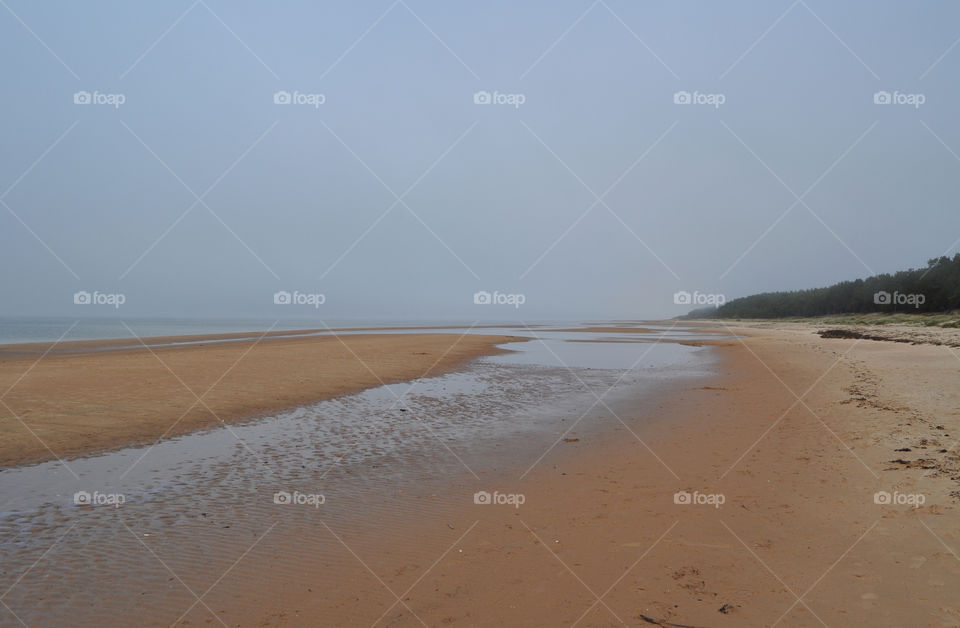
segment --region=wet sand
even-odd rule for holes
[[[301,332],[278,332],[243,340],[252,334],[228,334],[143,340],[145,344],[164,343],[147,349],[133,339],[0,346],[0,391],[5,391],[0,406],[0,467],[74,456],[119,447],[153,442],[159,439],[231,423],[376,386],[454,370],[475,357],[503,352],[495,346],[517,340],[509,336],[452,333],[332,335],[288,337]],[[169,346],[169,342],[205,341],[211,344]]]
[[[303,571],[269,574],[288,587],[271,587],[269,578],[257,583],[267,589],[255,594],[257,614],[240,623],[263,626],[352,625],[476,625],[849,626],[955,626],[960,624],[960,526],[957,507],[960,458],[955,447],[960,431],[960,360],[948,347],[818,338],[813,328],[758,329],[729,328],[746,338],[719,349],[725,358],[719,376],[686,389],[640,421],[628,420],[633,433],[613,422],[602,436],[571,432],[526,476],[509,469],[422,499],[415,521],[391,521],[372,536],[359,529],[315,520],[315,543],[330,542],[322,554],[303,556]],[[526,496],[521,507],[472,504],[471,493],[479,488]],[[721,506],[674,503],[676,491],[725,496]],[[924,495],[923,505],[875,503],[878,490],[898,497]],[[263,544],[261,559],[284,544],[280,525]],[[213,609],[228,621],[236,617],[224,595]],[[195,610],[187,617],[195,624],[212,618],[207,610]],[[335,568],[335,578],[307,567]]]

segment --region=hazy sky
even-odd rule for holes
[[[954,2],[706,2],[545,1],[427,2],[420,0],[353,2],[37,2],[5,0],[0,8],[0,108],[0,315],[525,319],[667,317],[689,310],[672,302],[676,290],[737,296],[765,290],[803,288],[925,264],[928,258],[957,250],[960,236],[960,123],[956,115],[960,86],[960,5]],[[122,307],[73,304],[80,290],[124,294]],[[322,306],[273,304],[279,290],[324,294]],[[523,295],[523,306],[473,304],[479,290]],[[499,102],[475,104],[478,91],[496,92]],[[281,90],[303,102],[275,104]]]

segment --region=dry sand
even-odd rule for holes
[[[6,345],[0,351],[0,467],[65,457],[147,442],[262,415],[376,386],[453,370],[474,357],[501,352],[495,345],[518,339],[506,336],[445,334],[347,334],[300,338],[285,337],[292,332],[278,332],[258,340],[198,345],[124,349],[116,348],[138,343],[134,340],[88,341],[47,344]],[[225,339],[251,336],[243,333],[218,336],[146,339],[144,343]]]
[[[959,626],[960,618],[960,522],[957,505],[960,458],[955,447],[960,431],[960,358],[950,347],[819,338],[812,327],[733,329],[746,338],[726,342],[720,376],[665,403],[658,415],[629,423],[641,442],[624,429],[611,429],[608,438],[582,438],[563,444],[521,481],[517,475],[482,479],[487,489],[525,494],[522,507],[473,505],[466,490],[456,513],[434,512],[426,502],[418,520],[384,527],[375,538],[363,538],[349,528],[340,530],[332,555],[316,558],[338,569],[333,584],[308,569],[282,588],[284,574],[275,572],[255,590],[257,625],[450,625],[875,626]],[[723,494],[723,506],[674,504],[674,493]],[[876,491],[924,496],[923,506],[875,504]],[[247,561],[265,559],[285,543],[280,528]],[[213,619],[202,609],[189,616],[195,622]],[[317,538],[331,540],[329,531],[317,525]]]

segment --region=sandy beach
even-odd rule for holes
[[[144,443],[283,410],[388,383],[447,372],[478,356],[499,353],[495,345],[511,342],[511,337],[462,333],[340,334],[308,337],[290,337],[300,332],[276,332],[267,334],[239,334],[12,345],[0,346],[0,390],[5,391],[0,419],[0,467],[54,459]],[[201,344],[170,346],[178,342],[193,342]]]
[[[960,525],[956,516],[960,491],[960,386],[960,355],[949,345],[820,337],[821,325],[681,323],[677,329],[722,332],[720,340],[665,340],[707,346],[719,357],[715,374],[665,384],[653,396],[569,422],[538,455],[521,460],[504,456],[473,464],[478,472],[430,472],[431,458],[450,458],[441,446],[422,460],[426,474],[416,479],[401,465],[372,465],[364,494],[336,492],[351,474],[338,476],[318,461],[294,486],[323,488],[329,501],[315,508],[277,507],[268,500],[279,479],[263,476],[264,501],[228,499],[198,511],[189,503],[156,521],[145,511],[107,510],[104,520],[117,529],[109,551],[91,547],[78,556],[66,540],[30,578],[74,578],[56,571],[63,562],[80,561],[85,577],[111,578],[120,565],[135,575],[100,595],[100,603],[126,608],[133,595],[146,625],[311,626],[383,625],[780,626],[955,626],[960,624]],[[285,404],[373,385],[360,357],[386,382],[416,377],[431,365],[452,371],[511,337],[414,334],[344,336],[350,351],[335,338],[277,339],[260,343],[159,349],[156,355],[200,393],[246,349],[254,359],[241,362],[206,401],[223,416],[236,417]],[[44,397],[45,383],[83,366],[75,392],[99,380],[102,391],[127,391],[117,402],[132,413],[183,387],[150,352],[116,350],[110,353],[47,356],[18,384],[8,399],[35,407],[74,396]],[[88,432],[87,451],[121,442],[97,436],[108,429],[89,402],[60,409],[88,408],[90,421],[58,442],[65,446]],[[23,438],[6,450],[10,460],[27,447]],[[184,389],[175,408],[187,408],[195,399]],[[475,503],[478,490],[494,495],[494,503]],[[196,526],[190,537],[175,536],[180,526]],[[205,410],[183,429],[205,425]],[[53,437],[58,423],[39,423]],[[273,374],[266,394],[263,368]],[[42,608],[43,587],[31,603]],[[631,329],[610,325],[608,333]]]
[[[723,327],[744,337],[725,342],[721,375],[663,401],[654,415],[628,422],[635,434],[613,425],[605,438],[578,438],[577,430],[521,481],[513,469],[483,480],[482,487],[526,495],[521,507],[471,504],[472,486],[460,486],[459,507],[450,508],[441,494],[422,499],[416,521],[394,521],[373,539],[351,530],[320,527],[318,537],[338,536],[332,554],[315,563],[338,567],[336,580],[299,572],[268,594],[256,597],[262,626],[370,624],[385,625],[651,625],[674,626],[815,625],[956,626],[960,621],[957,497],[960,456],[957,451],[960,359],[945,346],[821,339],[809,325],[784,329]],[[677,491],[724,496],[721,506],[674,503]],[[236,615],[222,605],[224,619]],[[194,622],[209,614],[196,611]]]

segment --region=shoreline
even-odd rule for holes
[[[332,328],[309,328],[290,330],[233,332],[221,333],[182,334],[162,336],[126,337],[84,340],[36,341],[26,342],[0,343],[0,359],[57,355],[81,354],[111,350],[141,350],[144,344],[151,348],[174,346],[205,346],[204,343],[239,342],[269,339],[290,339],[328,336],[333,337],[338,334],[355,335],[359,332],[371,333],[397,331],[453,330],[476,329],[504,329],[516,327],[509,325],[445,325],[441,326],[403,326]]]
[[[5,411],[0,417],[0,469],[142,445],[166,438],[265,416],[374,387],[453,371],[477,357],[509,352],[496,346],[529,339],[522,336],[432,333],[386,334],[364,333],[289,337],[290,331],[257,339],[205,344],[171,345],[140,347],[101,351],[129,340],[44,343],[21,350],[22,345],[0,346],[0,390],[4,390]],[[195,341],[223,339],[218,336],[189,338]]]

